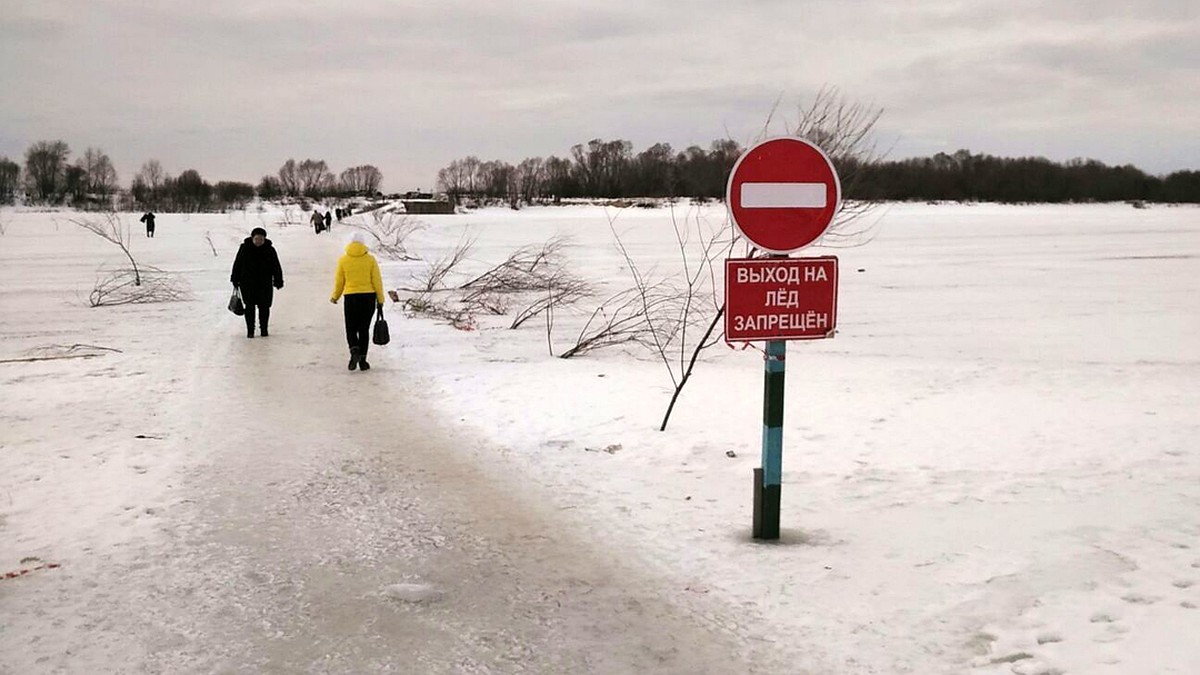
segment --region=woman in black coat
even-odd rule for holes
[[[262,227],[252,229],[251,236],[245,239],[239,248],[232,268],[231,281],[234,287],[239,290],[245,307],[245,318],[248,338],[254,338],[255,310],[257,306],[259,317],[260,334],[264,337],[269,335],[268,327],[273,294],[273,289],[281,289],[283,285],[282,270],[277,253]]]

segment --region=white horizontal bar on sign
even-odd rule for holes
[[[741,188],[741,208],[823,208],[827,205],[826,194],[826,185],[822,183],[744,183]]]

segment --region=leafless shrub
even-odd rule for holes
[[[520,291],[544,288],[544,271],[548,269],[561,269],[563,251],[567,245],[567,239],[557,235],[538,247],[531,245],[521,247],[513,251],[506,259],[475,278],[463,284],[460,288],[468,290],[481,289],[503,289],[511,291]]]
[[[362,230],[373,238],[375,243],[370,248],[387,258],[395,260],[415,260],[407,253],[406,241],[410,235],[426,227],[425,223],[406,215],[400,215],[393,212],[370,211],[371,220],[359,219],[351,225]]]
[[[506,314],[521,296],[534,296],[517,310],[509,329],[516,329],[530,319],[555,306],[566,306],[592,294],[592,288],[586,281],[569,271],[565,253],[570,241],[566,237],[556,236],[539,246],[530,245],[517,248],[503,261],[459,287],[463,294],[461,301],[468,309],[495,314]]]
[[[678,318],[679,334],[673,344],[664,346],[657,352],[669,374],[674,390],[660,426],[660,432],[665,429],[675,405],[691,375],[701,352],[718,343],[721,339],[713,334],[724,312],[724,302],[718,287],[716,266],[729,256],[737,240],[727,216],[717,227],[709,227],[697,216],[695,245],[691,243],[692,229],[686,217],[681,227],[672,207],[672,225],[676,236],[683,272],[683,301]],[[706,328],[697,341],[688,339],[707,324]]]
[[[445,280],[448,274],[462,263],[470,253],[475,243],[475,238],[467,238],[465,234],[451,252],[431,263],[427,263],[426,269],[420,275],[413,278],[418,282],[417,292],[428,294],[442,290],[446,290]]]
[[[401,302],[408,312],[442,319],[461,329],[470,329],[474,327],[474,319],[470,312],[459,303],[452,293],[457,289],[446,286],[446,279],[468,256],[474,244],[475,240],[464,235],[454,249],[444,256],[433,262],[427,262],[423,270],[419,273],[411,275],[416,286],[397,289],[412,294]]]
[[[442,320],[461,330],[473,330],[476,326],[475,317],[464,308],[454,306],[451,302],[434,300],[431,294],[420,294],[403,299],[402,305],[407,312]]]
[[[403,302],[409,311],[446,320],[463,330],[475,327],[475,316],[480,314],[505,315],[518,306],[509,328],[514,329],[531,319],[558,306],[566,306],[592,294],[591,285],[570,271],[564,251],[570,243],[565,238],[555,237],[540,245],[523,246],[513,251],[501,262],[461,284],[450,283],[449,279],[469,256],[476,240],[464,237],[452,251],[435,262],[428,263],[421,273],[413,276],[415,287],[399,289],[412,295]]]
[[[137,275],[130,269],[118,269],[98,275],[97,280],[88,298],[89,305],[93,307],[170,302],[188,299],[190,295],[183,280],[172,274],[152,266],[143,266]]]
[[[516,329],[530,319],[547,312],[547,322],[553,323],[550,314],[555,308],[570,306],[594,294],[594,290],[588,282],[562,269],[559,273],[547,276],[543,294],[535,295],[532,300],[517,310],[509,329]]]
[[[99,218],[70,221],[78,226],[117,246],[129,262],[129,267],[104,272],[98,277],[95,285],[89,294],[88,303],[93,307],[114,305],[168,302],[186,299],[189,295],[184,282],[176,276],[155,267],[140,266],[130,251],[130,226],[123,222],[119,215],[110,212]]]
[[[128,259],[131,269],[134,285],[141,285],[141,278],[137,262],[132,255],[130,249],[131,238],[129,225],[123,222],[119,215],[110,212],[105,214],[103,218],[90,218],[82,220],[70,220],[76,225],[88,231],[117,246]]]
[[[565,359],[589,353],[602,348],[631,344],[653,348],[666,337],[665,332],[669,332],[666,324],[678,313],[679,292],[664,281],[623,290],[609,297],[594,310],[576,338],[574,345],[559,355]]]
[[[863,168],[881,161],[886,153],[879,152],[874,136],[875,128],[884,111],[873,105],[850,101],[835,87],[826,86],[819,91],[808,105],[798,105],[796,121],[783,123],[787,133],[808,140],[822,149],[836,167],[843,194],[852,191],[862,178]],[[820,245],[832,248],[846,248],[865,245],[878,233],[878,219],[868,222],[863,222],[868,214],[880,205],[876,201],[855,201],[843,199],[842,204],[831,225],[820,240]]]

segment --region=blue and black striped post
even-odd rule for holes
[[[781,340],[766,342],[764,389],[764,425],[762,447],[762,466],[754,471],[755,488],[754,493],[753,538],[757,539],[778,540],[780,531],[780,506],[782,467],[782,429],[783,421],[786,342]]]

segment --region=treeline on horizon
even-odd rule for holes
[[[264,176],[257,185],[236,181],[207,182],[195,169],[185,170],[177,176],[169,175],[156,158],[146,161],[132,179],[128,190],[122,189],[112,161],[102,149],[90,148],[74,163],[70,163],[70,149],[65,141],[37,141],[26,150],[24,166],[0,156],[0,203],[12,204],[20,191],[29,204],[64,204],[81,208],[143,208],[155,210],[189,212],[243,208],[257,196],[265,200],[287,197],[306,199],[349,198],[377,194],[383,178],[381,170],[371,164],[348,168],[335,176],[324,160],[286,160],[275,175]]]
[[[1108,166],[1096,160],[1074,159],[1060,164],[1041,157],[1003,158],[961,150],[951,154],[941,153],[927,158],[866,162],[847,157],[832,157],[842,183],[843,197],[851,200],[1042,202],[1054,203],[1131,201],[1177,203],[1200,203],[1200,171],[1178,171],[1163,177],[1149,175],[1132,165]],[[597,139],[571,147],[570,157],[527,158],[514,166],[500,160],[482,161],[473,156],[453,161],[438,173],[437,188],[457,202],[463,199],[505,200],[513,205],[566,198],[599,198],[676,197],[702,199],[724,199],[728,175],[744,148],[730,140],[715,140],[707,150],[696,145],[676,153],[668,143],[658,143],[634,155],[630,141]]]
[[[905,201],[988,201],[1014,203],[1114,202],[1200,203],[1200,171],[1179,171],[1163,176],[1152,176],[1131,165],[1109,166],[1096,160],[1076,159],[1061,163],[1038,157],[1006,158],[961,151],[887,162],[834,156],[845,199]],[[240,209],[256,197],[266,200],[288,197],[303,199],[349,198],[378,195],[384,176],[372,165],[353,166],[335,176],[323,160],[286,160],[275,175],[264,176],[257,185],[235,181],[208,182],[194,169],[171,177],[154,158],[145,162],[124,190],[110,159],[101,149],[90,148],[72,164],[69,146],[64,141],[38,141],[26,151],[24,165],[0,156],[0,203],[11,204],[21,194],[27,203],[72,205],[80,207],[195,211]],[[630,141],[595,139],[572,147],[569,157],[526,158],[515,166],[499,160],[482,161],[472,156],[454,161],[437,173],[437,186],[451,201],[505,201],[515,208],[522,204],[555,202],[564,198],[664,198],[723,199],[730,170],[744,149],[733,140],[714,140],[707,149],[692,145],[680,153],[660,142],[635,155]]]

